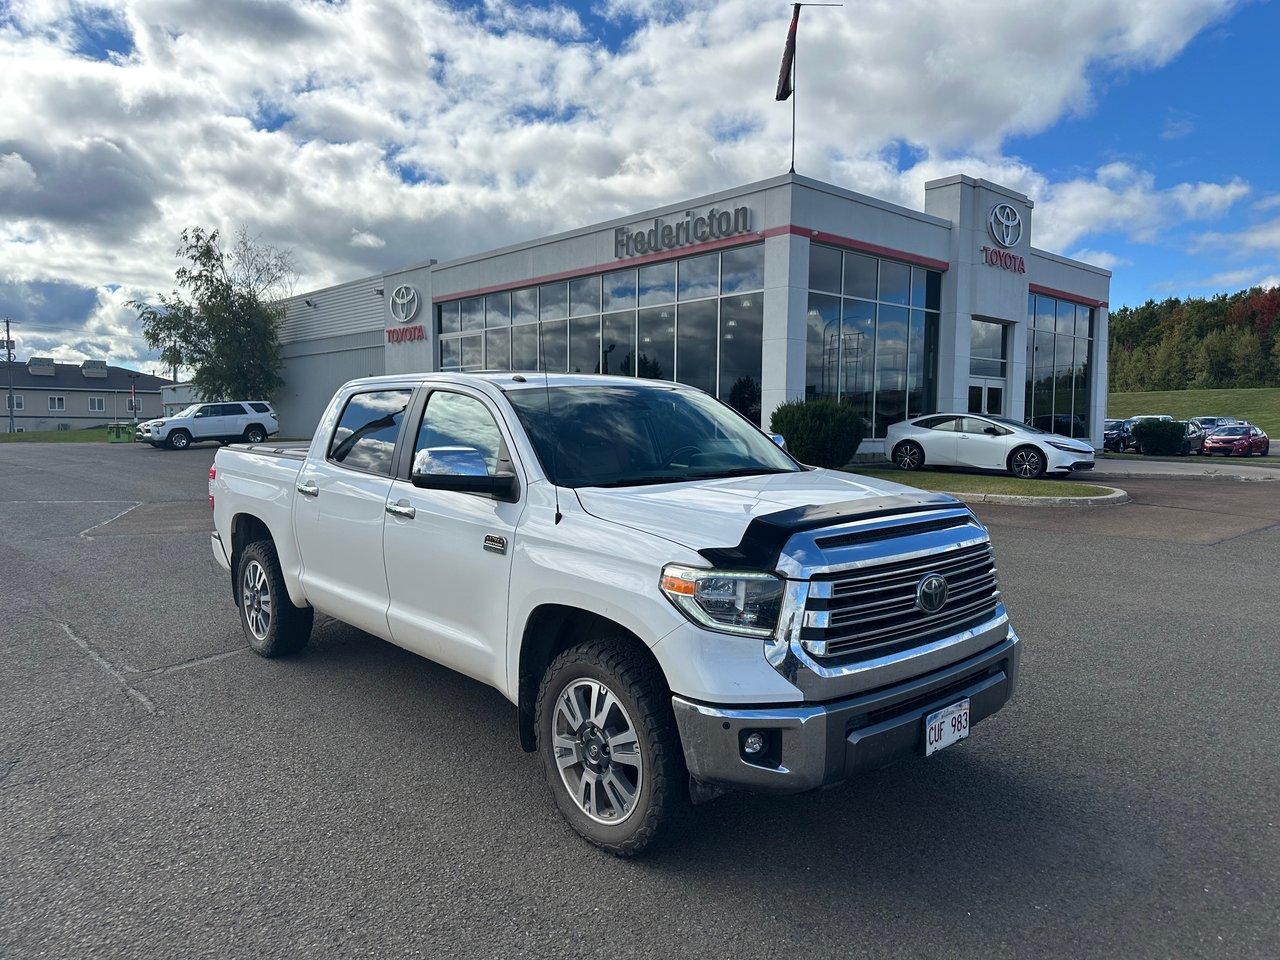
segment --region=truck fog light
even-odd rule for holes
[[[750,755],[758,754],[764,750],[765,742],[763,735],[758,732],[751,732],[743,739],[743,752]]]

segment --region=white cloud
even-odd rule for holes
[[[305,288],[428,257],[445,258],[785,171],[791,108],[771,99],[790,6],[749,0],[600,0],[596,12],[633,31],[616,52],[591,39],[582,17],[564,4],[498,2],[460,9],[439,0],[219,0],[10,0],[0,24],[0,58],[5,64],[5,109],[0,112],[0,283],[62,281],[97,290],[115,282],[141,292],[170,286],[177,231],[193,223],[230,230],[237,223],[296,253]],[[1165,64],[1196,34],[1231,11],[1234,0],[1065,0],[1053,7],[1007,0],[872,0],[838,9],[806,9],[800,37],[800,171],[919,207],[924,179],[961,170],[1004,182],[1037,198],[1036,245],[1063,250],[1100,228],[1149,239],[1177,217],[1210,218],[1243,196],[1243,183],[1157,185],[1148,173],[1120,164],[1059,184],[1000,150],[1010,136],[1036,132],[1091,107],[1096,76]],[[131,35],[132,50],[96,60],[83,49],[88,21]],[[85,340],[107,314],[127,322],[99,304],[79,337]],[[902,143],[920,159],[903,170],[895,159]]]
[[[1082,248],[1072,252],[1069,257],[1113,271],[1121,267],[1131,265],[1133,260],[1107,251],[1087,248]]]

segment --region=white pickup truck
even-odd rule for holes
[[[618,855],[634,855],[653,843],[686,805],[735,787],[784,793],[826,786],[894,760],[947,748],[1006,702],[1016,686],[1021,648],[1001,600],[988,532],[967,508],[950,497],[800,464],[758,428],[705,393],[675,384],[604,376],[421,374],[353,380],[336,392],[309,444],[232,446],[218,452],[210,476],[214,557],[226,571],[249,645],[268,658],[294,652],[306,645],[315,609],[495,687],[517,705],[520,745],[542,755],[552,796],[568,822],[588,840]]]

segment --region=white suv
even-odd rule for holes
[[[172,417],[164,417],[139,424],[135,436],[136,441],[149,443],[155,447],[165,446],[178,450],[185,449],[193,443],[206,441],[260,443],[279,431],[278,420],[271,404],[261,401],[243,401],[193,404]]]

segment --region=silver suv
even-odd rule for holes
[[[185,449],[193,443],[206,441],[260,443],[279,431],[279,423],[271,404],[263,401],[195,403],[173,416],[142,422],[137,429],[134,440],[149,443],[155,447],[165,446],[177,450]]]

